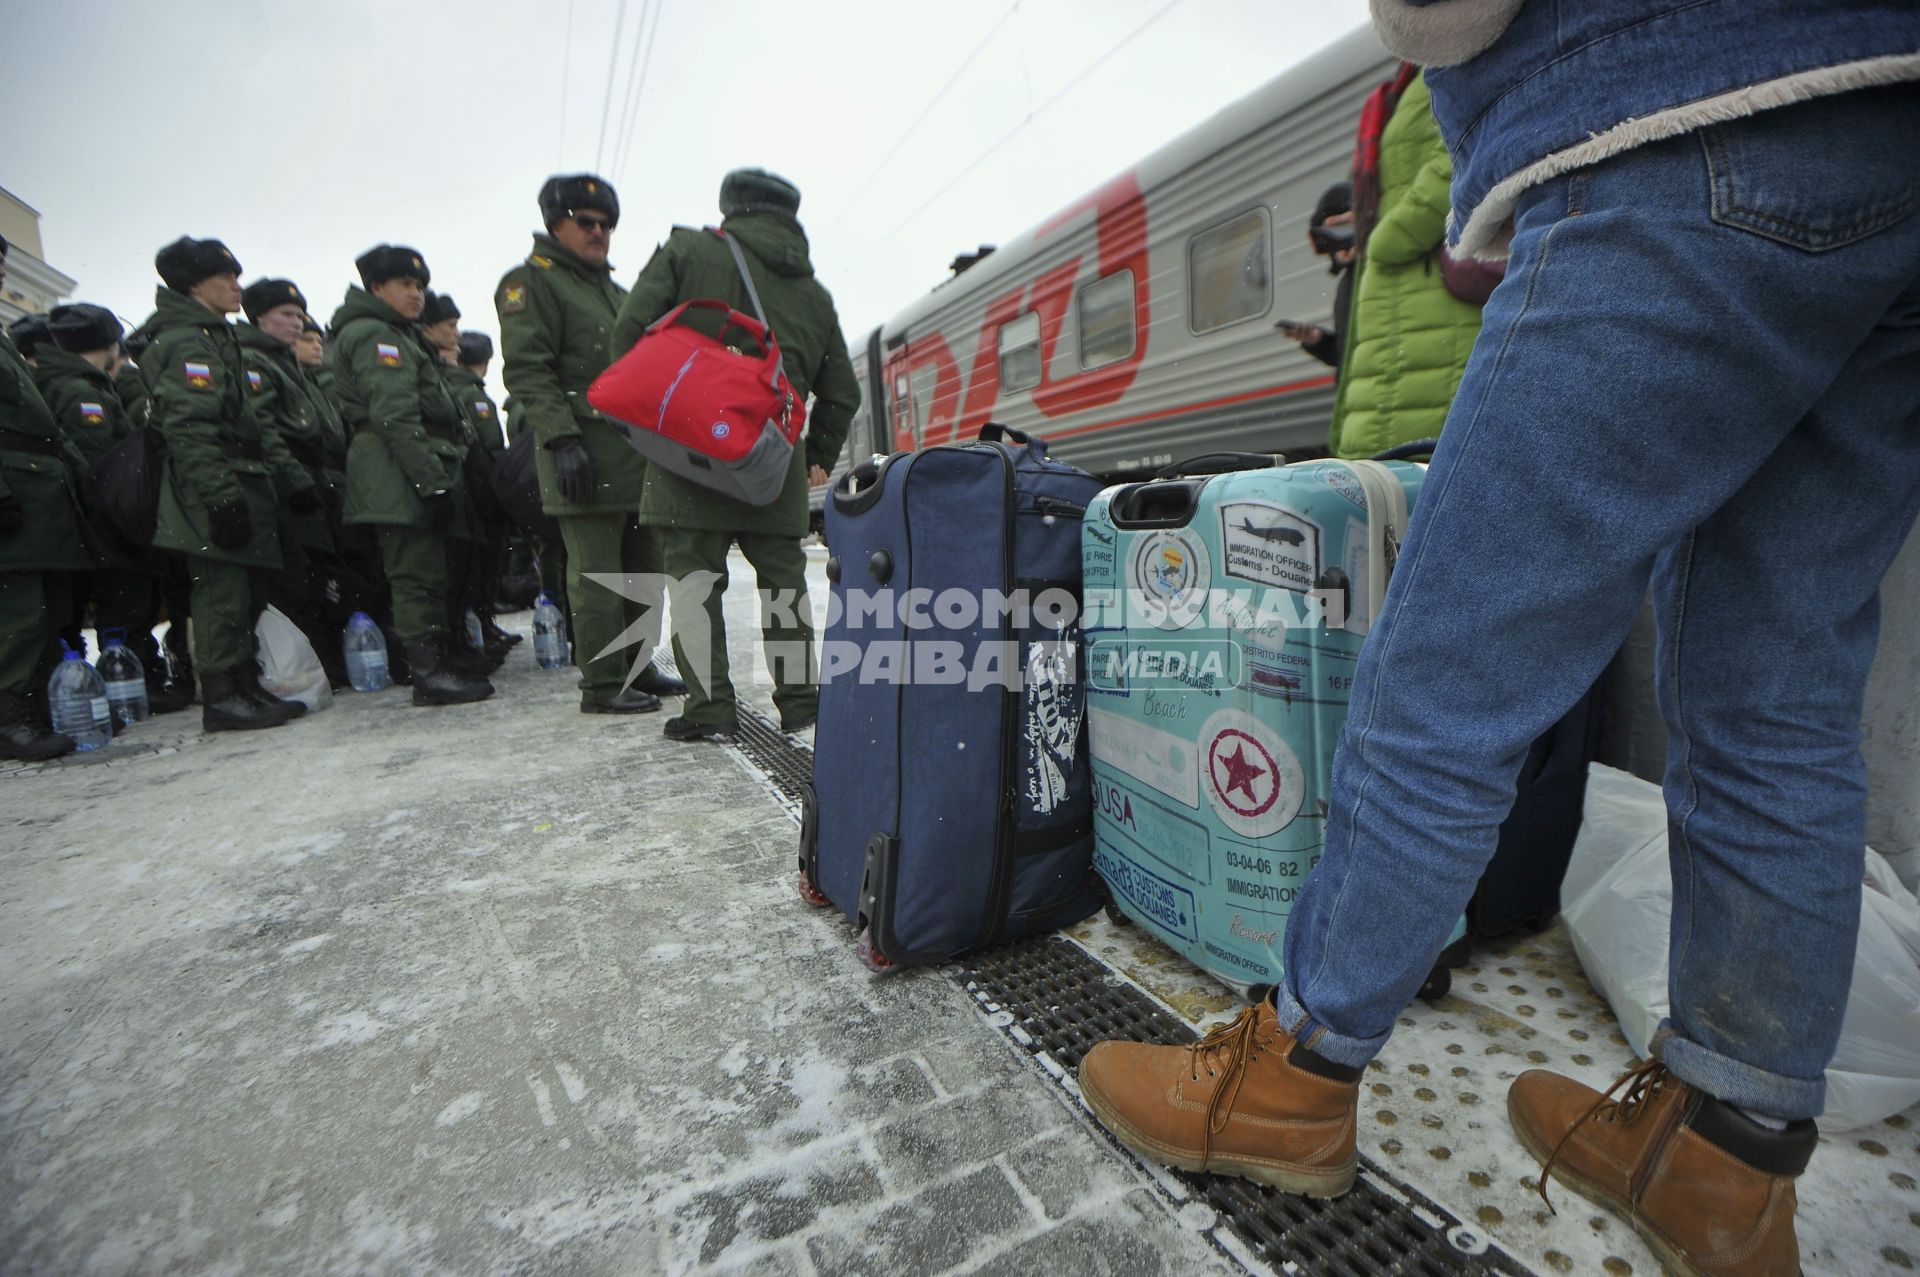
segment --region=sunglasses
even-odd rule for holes
[[[584,230],[592,231],[597,230],[605,231],[610,233],[614,224],[611,219],[597,215],[574,213],[569,213],[573,220]]]

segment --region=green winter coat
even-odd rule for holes
[[[1444,239],[1452,166],[1430,108],[1430,97],[1423,78],[1412,79],[1382,134],[1380,163],[1381,207],[1359,268],[1337,397],[1330,447],[1336,456],[1361,459],[1406,441],[1439,435],[1481,324],[1481,307],[1455,299],[1443,285],[1437,253]]]
[[[449,390],[479,445],[490,457],[497,458],[506,446],[498,408],[488,393],[484,379],[463,365],[445,365],[442,371]]]
[[[44,342],[37,353],[34,379],[62,434],[71,441],[89,466],[134,430],[111,377],[78,355]]]
[[[141,364],[149,394],[149,427],[158,433],[166,451],[154,545],[221,562],[275,570],[281,566],[276,481],[287,495],[313,484],[275,433],[262,427],[253,412],[245,365],[232,324],[194,299],[163,285],[157,289],[155,313],[141,327],[153,337]],[[246,503],[253,534],[245,545],[231,551],[216,547],[208,533],[210,507],[235,500]]]
[[[5,335],[0,333],[0,495],[11,495],[23,508],[25,524],[18,532],[0,535],[0,573],[85,570],[95,565],[81,531],[81,516],[72,464],[80,460],[63,436],[34,382],[32,370]]]
[[[113,381],[128,420],[135,426],[142,426],[146,422],[148,407],[148,393],[143,374],[136,364],[126,362],[114,376]]]
[[[248,376],[253,410],[265,428],[275,433],[323,497],[323,507],[306,514],[287,512],[286,517],[303,547],[329,552],[337,550],[333,524],[344,494],[344,442],[337,418],[316,387],[304,376],[291,347],[250,323],[240,323],[236,330]]]
[[[445,390],[436,356],[424,346],[412,324],[376,296],[353,285],[331,320],[335,399],[352,436],[348,451],[345,519],[347,523],[404,526],[430,531],[434,526],[421,497],[440,491],[461,492],[464,454],[459,411]],[[446,529],[450,535],[469,535],[469,528],[458,526]],[[464,523],[465,501],[460,502],[456,523]]]
[[[622,431],[589,406],[585,392],[610,362],[609,338],[626,293],[612,278],[610,268],[587,265],[546,234],[534,234],[530,257],[502,277],[494,298],[500,326],[503,379],[520,415],[535,430],[543,509],[550,515],[632,513],[639,505],[648,470],[645,459],[626,441]],[[566,502],[557,491],[550,449],[561,439],[579,437],[591,456],[598,492],[592,504]]]
[[[753,282],[783,355],[785,372],[802,403],[812,396],[807,425],[780,495],[768,506],[751,506],[652,466],[641,506],[642,522],[656,526],[802,536],[809,528],[808,466],[832,469],[861,398],[831,296],[814,276],[806,236],[796,221],[776,214],[754,213],[727,218],[721,225],[743,248]],[[708,231],[676,227],[639,276],[614,329],[615,350],[622,353],[638,341],[649,325],[683,301],[714,297],[749,315],[753,311],[729,248]]]

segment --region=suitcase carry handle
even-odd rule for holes
[[[1434,451],[1439,441],[1436,437],[1428,437],[1401,444],[1376,454],[1368,459],[1380,462],[1409,459],[1420,456],[1430,456]]]
[[[1199,455],[1164,466],[1156,472],[1155,478],[1168,479],[1207,475],[1214,475],[1245,470],[1270,468],[1287,464],[1283,454],[1262,454],[1239,452],[1218,452]]]
[[[978,436],[980,442],[1007,442],[1024,447],[1037,458],[1044,458],[1047,454],[1047,445],[1044,439],[1002,424],[989,421],[981,426]]]
[[[831,491],[831,498],[837,511],[849,515],[861,513],[877,503],[883,491],[882,481],[885,469],[893,456],[877,459],[870,458],[851,467],[836,480]]]
[[[1191,520],[1202,483],[1189,480],[1139,482],[1125,487],[1114,494],[1108,505],[1108,519],[1116,528],[1143,528],[1184,527]]]

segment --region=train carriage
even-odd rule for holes
[[[1305,236],[1310,211],[1326,186],[1348,175],[1360,104],[1396,65],[1364,27],[1235,103],[1044,223],[972,264],[852,346],[864,397],[839,468],[871,454],[968,440],[989,419],[1046,436],[1054,455],[1108,478],[1135,474],[1182,456],[1227,449],[1312,455],[1325,450],[1334,374],[1273,328],[1279,319],[1327,323],[1331,280]]]

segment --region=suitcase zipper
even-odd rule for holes
[[[1017,748],[1014,729],[1014,714],[1019,692],[1002,692],[1000,747],[999,819],[996,830],[994,875],[990,890],[989,909],[979,943],[991,944],[1004,926],[1014,867],[1014,828],[1017,810],[1012,788],[1016,769],[1014,758]],[[994,446],[991,451],[1001,460],[1005,491],[1003,586],[1007,598],[1017,587],[1017,543],[1018,489],[1015,463],[1006,450]],[[1010,613],[1003,632],[1018,644]]]
[[[1080,519],[1085,515],[1085,507],[1064,499],[1048,495],[1039,495],[1034,500],[1034,510],[1042,515],[1064,516]]]

